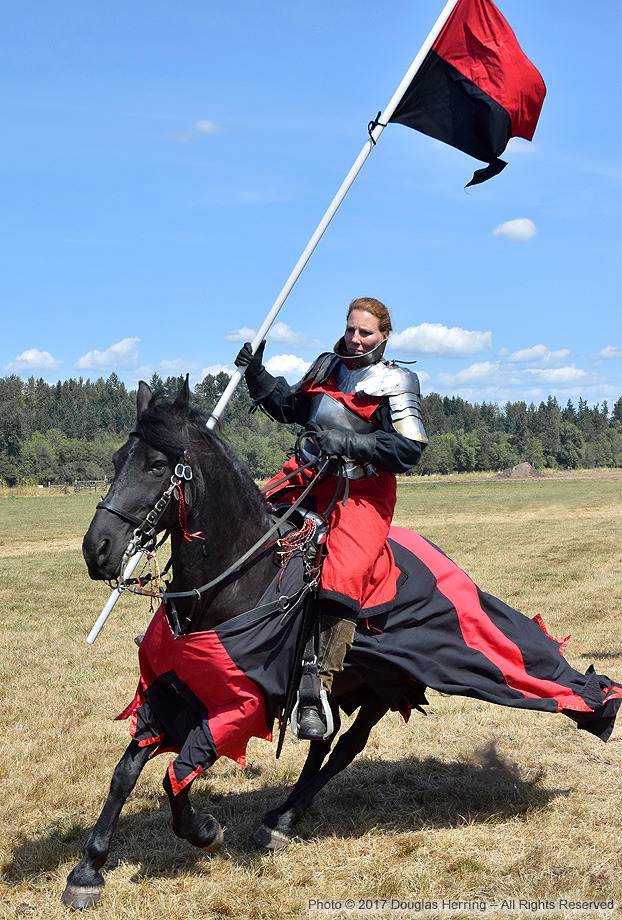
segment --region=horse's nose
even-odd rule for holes
[[[112,545],[111,541],[107,536],[96,540],[87,532],[84,538],[82,548],[84,557],[90,577],[95,580],[100,580],[108,576],[108,571]]]
[[[96,563],[100,569],[103,568],[109,559],[110,555],[111,541],[107,538],[105,538],[100,541],[95,554],[95,559]]]

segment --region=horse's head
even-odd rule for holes
[[[120,575],[124,553],[136,530],[141,527],[171,483],[177,465],[184,460],[184,447],[181,443],[187,435],[189,424],[189,390],[187,379],[171,408],[164,408],[154,404],[152,392],[146,383],[140,381],[137,399],[137,423],[128,440],[114,455],[115,479],[106,497],[99,505],[83,541],[83,553],[91,579],[115,579]],[[170,504],[177,504],[172,501],[161,513],[154,525],[154,531],[162,531],[172,519]]]

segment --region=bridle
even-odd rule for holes
[[[115,515],[128,523],[135,525],[135,530],[122,559],[121,568],[122,572],[130,558],[137,552],[148,552],[155,549],[156,541],[156,526],[167,508],[176,490],[178,490],[178,500],[181,496],[180,486],[182,482],[193,480],[193,473],[189,461],[189,452],[185,450],[181,461],[177,463],[171,476],[169,484],[155,504],[142,521],[137,517],[123,509],[119,509],[103,499],[97,504],[96,509],[103,509]],[[135,436],[140,436],[138,432],[134,430],[130,433]]]

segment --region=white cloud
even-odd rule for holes
[[[198,120],[186,130],[172,133],[172,137],[177,140],[183,142],[189,142],[199,137],[207,135],[218,135],[224,130],[214,122],[210,120]]]
[[[597,361],[614,359],[618,360],[622,359],[622,346],[616,345],[611,345],[603,348],[597,353],[591,355],[592,360],[597,360]]]
[[[252,342],[256,334],[255,330],[247,327],[243,327],[232,331],[224,336],[226,341],[239,342],[243,342],[248,341]]]
[[[537,232],[536,228],[533,222],[526,218],[520,218],[503,223],[493,230],[493,236],[503,236],[507,239],[513,242],[527,242],[533,238]]]
[[[456,327],[449,328],[439,323],[423,323],[417,326],[410,327],[399,333],[392,334],[390,340],[390,348],[399,352],[410,353],[418,353],[450,357],[458,357],[475,354],[491,347],[492,343],[492,332],[471,331]]]
[[[75,367],[79,369],[124,368],[131,368],[135,366],[138,356],[138,337],[128,337],[102,351],[96,349],[89,352],[83,356],[76,362]]]
[[[48,351],[41,351],[35,348],[31,348],[26,350],[13,361],[6,365],[5,370],[14,373],[23,373],[36,370],[48,372],[55,371],[62,365],[63,361],[55,358]]]
[[[545,346],[541,344],[528,348],[519,350],[507,356],[508,363],[524,363],[533,362],[546,365],[555,364],[566,359],[570,353],[570,349],[562,349],[555,351],[551,351]]]
[[[188,361],[184,359],[175,359],[173,360],[162,360],[159,364],[157,370],[161,377],[186,375],[188,372],[192,377],[199,373],[201,365],[198,362]]]
[[[322,348],[322,342],[312,338],[302,332],[297,332],[284,322],[277,322],[272,326],[267,335],[267,339],[272,343],[276,343],[286,345],[292,348],[314,349],[318,349]]]
[[[542,366],[526,366],[520,363],[510,363],[504,359],[493,362],[477,362],[455,373],[440,373],[435,376],[433,386],[439,387],[441,392],[456,394],[473,401],[488,400],[502,405],[506,401],[519,399],[537,401],[549,395],[555,395],[559,400],[576,399],[580,396],[587,398],[593,395],[596,402],[610,397],[608,392],[609,384],[590,371],[579,368],[573,364],[560,367]]]
[[[134,380],[138,380],[142,379],[146,382],[148,382],[156,371],[155,367],[151,365],[142,365],[144,366],[137,367],[133,369],[131,377]]]
[[[412,371],[416,373],[420,383],[423,388],[431,379],[431,375],[425,371],[412,368]]]
[[[305,361],[292,354],[283,354],[271,357],[266,363],[265,367],[271,374],[285,377],[289,382],[296,382],[301,379],[308,369],[310,365],[310,361]]]
[[[524,372],[533,376],[543,383],[554,384],[558,385],[575,383],[588,378],[587,372],[572,365],[555,369],[551,368],[526,368]]]
[[[208,375],[216,376],[221,372],[226,374],[231,377],[236,369],[229,366],[221,364],[216,364],[210,366],[206,368],[201,371],[201,381]]]
[[[266,338],[270,343],[287,346],[291,348],[313,349],[314,350],[321,349],[324,345],[321,341],[312,338],[305,333],[295,331],[286,323],[280,321],[273,324],[267,334]],[[225,335],[225,341],[240,342],[253,341],[256,335],[256,330],[246,327],[242,327]]]
[[[499,362],[478,362],[454,374],[442,373],[437,375],[439,382],[446,386],[455,386],[480,384],[484,383],[491,382],[497,377],[501,366]]]

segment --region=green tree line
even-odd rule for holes
[[[413,474],[489,471],[504,470],[526,460],[537,468],[562,469],[622,467],[622,397],[610,409],[606,402],[590,407],[584,399],[561,406],[553,396],[537,405],[510,401],[501,408],[493,403],[472,404],[459,397],[445,397],[433,393],[422,398],[422,414],[430,442]],[[22,482],[40,483],[112,478],[112,454],[124,441],[135,420],[136,395],[114,373],[105,380],[72,379],[54,384],[32,378],[25,381],[14,375],[0,378],[0,480],[10,485]],[[252,411],[252,402],[243,383],[235,392],[219,425],[219,431],[258,480],[277,472],[295,444],[296,428],[276,424],[260,411]],[[192,406],[208,417],[229,380],[227,374],[207,375],[192,393]],[[152,376],[150,387],[164,398],[174,399],[185,378]]]

